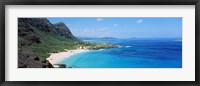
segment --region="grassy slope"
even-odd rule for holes
[[[34,31],[37,35],[40,38],[41,42],[40,44],[35,43],[31,44],[33,45],[27,46],[26,47],[31,50],[35,53],[38,54],[39,57],[45,58],[49,57],[49,54],[47,53],[54,53],[62,51],[65,49],[74,49],[76,48],[73,41],[69,40],[62,36],[54,34],[48,33],[43,32],[37,29],[34,29]]]

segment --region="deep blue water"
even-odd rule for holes
[[[182,42],[180,41],[175,41],[178,39],[167,38],[163,38],[165,39],[94,39],[86,40],[90,42],[106,43],[110,43],[121,46],[120,48],[116,48],[101,50],[95,50],[88,52],[80,54],[74,55],[60,63],[65,64],[69,67],[82,68],[182,68]]]

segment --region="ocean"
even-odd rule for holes
[[[174,38],[147,38],[143,38],[123,39],[105,39],[92,38],[88,39],[83,39],[83,40],[91,42],[102,43],[112,43],[112,44],[120,46],[119,48],[106,49],[102,50],[94,50],[87,52],[75,55],[71,57],[64,60],[61,64],[65,64],[69,67],[76,68],[182,68],[182,41],[178,40]]]

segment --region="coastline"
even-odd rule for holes
[[[62,61],[65,60],[65,59],[70,57],[74,55],[86,52],[90,51],[92,50],[84,49],[78,49],[74,50],[70,50],[65,52],[54,53],[50,53],[52,54],[47,58],[45,59],[48,60],[52,65],[57,64]]]

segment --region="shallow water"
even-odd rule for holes
[[[88,52],[80,54],[74,55],[60,63],[65,64],[69,67],[82,68],[182,68],[182,42],[180,41],[176,41],[176,39],[168,39],[164,38],[166,39],[94,39],[86,40],[91,42],[106,43],[111,43],[113,44],[122,46],[123,47],[101,50],[95,50]]]

